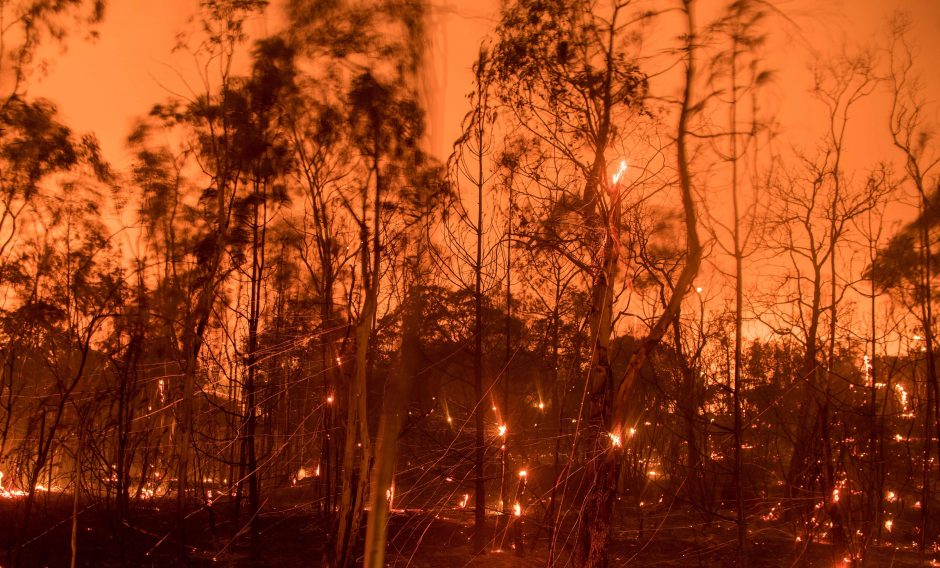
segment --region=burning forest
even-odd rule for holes
[[[933,288],[940,279],[940,172],[939,5],[931,2],[723,0],[267,0],[0,0],[0,566],[118,566],[531,567],[686,566],[786,567],[940,566],[940,407]]]

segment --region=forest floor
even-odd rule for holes
[[[190,515],[188,539],[191,566],[272,567],[284,568],[320,566],[325,562],[324,550],[328,539],[321,516],[310,506],[290,503],[304,500],[299,493],[271,495],[260,518],[262,550],[260,563],[250,562],[245,513],[236,527],[228,504],[216,504],[211,516],[205,508]],[[387,566],[423,568],[532,568],[545,566],[549,545],[547,535],[535,526],[523,525],[520,533],[498,526],[485,554],[471,555],[472,512],[447,510],[432,516],[421,512],[398,512],[391,517]],[[609,565],[648,567],[717,567],[734,565],[735,533],[732,523],[696,524],[687,516],[675,513],[658,520],[650,517],[641,535],[636,519],[615,523]],[[111,520],[114,516],[97,504],[80,506],[77,566],[106,568],[123,566],[146,567],[177,566],[177,551],[173,532],[174,502],[168,499],[133,513],[129,524],[118,531]],[[72,503],[70,495],[39,494],[17,566],[28,567],[57,567],[69,565]],[[776,524],[754,526],[750,566],[757,568],[842,566],[827,544],[797,547],[792,536]],[[908,548],[881,547],[869,549],[864,566],[908,567],[931,566],[930,561]],[[4,551],[18,540],[22,504],[10,498],[0,500],[0,568],[10,565]],[[564,557],[573,543],[572,530],[560,531],[555,547]],[[516,554],[511,542],[525,542],[525,555]],[[559,568],[573,563],[557,562]]]

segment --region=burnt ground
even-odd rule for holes
[[[236,526],[230,502],[213,505],[211,519],[208,509],[197,510],[189,519],[190,566],[273,567],[283,568],[324,566],[328,537],[323,516],[310,504],[304,488],[294,491],[271,492],[261,517],[262,561],[253,565],[249,559],[245,514]],[[398,512],[391,519],[388,566],[426,568],[545,567],[549,544],[547,535],[532,523],[523,525],[524,556],[513,551],[513,534],[502,526],[485,554],[472,555],[469,544],[472,525],[470,512],[448,510],[432,515],[415,511]],[[716,522],[704,524],[681,513],[660,514],[649,512],[641,534],[636,516],[621,515],[614,527],[610,566],[703,567],[734,566],[735,529],[731,523]],[[79,520],[78,566],[109,568],[122,566],[145,567],[178,566],[176,542],[172,533],[174,501],[167,499],[136,508],[126,526],[117,527],[103,505],[82,504]],[[71,495],[41,494],[38,498],[24,546],[16,564],[24,567],[69,566],[72,501]],[[840,565],[827,544],[800,546],[780,524],[755,524],[750,565],[755,568],[800,566],[817,567]],[[912,550],[908,548],[885,546],[868,550],[864,565],[901,568],[930,565],[930,561]],[[22,503],[12,499],[0,499],[0,544],[5,550],[17,540]],[[566,555],[573,542],[571,529],[559,531],[555,549]],[[9,566],[9,558],[0,552],[0,567]]]

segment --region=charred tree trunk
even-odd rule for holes
[[[261,203],[256,202],[254,208],[254,221],[252,225],[252,265],[251,270],[248,327],[248,341],[246,357],[245,413],[244,457],[247,471],[245,476],[248,484],[248,494],[250,545],[250,554],[253,562],[261,559],[259,518],[260,500],[259,476],[256,451],[257,418],[259,409],[256,399],[258,332],[261,310],[265,247],[266,219],[266,211],[263,204],[265,191],[255,186],[255,194],[261,194]]]
[[[371,167],[374,178],[373,214],[371,234],[366,215],[368,210],[368,191],[364,188],[362,192],[362,218],[360,224],[360,268],[362,276],[364,300],[355,329],[355,349],[354,372],[349,387],[347,402],[347,414],[342,473],[342,491],[332,561],[333,568],[344,568],[354,561],[353,554],[359,533],[364,500],[372,463],[372,451],[367,416],[367,393],[371,340],[374,323],[376,318],[380,275],[381,238],[380,229],[383,192],[383,179],[380,168],[380,153],[377,140],[371,159]],[[354,464],[358,453],[358,467]]]
[[[376,441],[375,461],[370,488],[371,509],[366,530],[365,555],[364,567],[369,568],[384,568],[384,561],[387,535],[386,526],[394,493],[393,478],[397,459],[398,439],[408,408],[408,397],[413,379],[416,375],[420,344],[420,321],[423,311],[424,297],[420,284],[414,284],[406,300],[407,304],[403,317],[398,366],[386,387]]]

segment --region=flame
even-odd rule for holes
[[[498,426],[498,434],[500,437],[504,437],[507,435],[507,431],[508,431],[506,424],[502,424]]]
[[[13,488],[5,489],[2,484],[3,474],[0,470],[0,498],[7,498],[22,497],[28,495],[28,491]],[[50,488],[42,484],[37,484],[34,489],[37,492],[57,492],[61,491],[61,487],[53,484]]]
[[[907,392],[905,388],[900,384],[896,384],[895,387],[898,395],[899,401],[905,411],[907,410],[909,397]]]
[[[622,447],[622,443],[621,436],[612,432],[608,434],[611,440],[612,446],[616,448]]]
[[[521,517],[521,513],[522,513],[521,509],[521,505],[518,501],[516,502],[515,502],[513,506],[514,516],[519,517]]]
[[[518,474],[520,478],[526,478],[527,476],[527,470],[523,469],[524,470],[520,470]]]
[[[25,496],[27,492],[22,490],[16,489],[4,489],[2,483],[4,473],[0,470],[0,497],[5,498],[9,498]]]
[[[617,185],[619,181],[626,172],[628,168],[627,160],[622,160],[619,167],[618,171],[614,174],[612,178],[613,184]]]
[[[458,508],[462,509],[466,507],[468,503],[469,499],[469,494],[463,494],[462,498],[459,504],[458,503]]]

